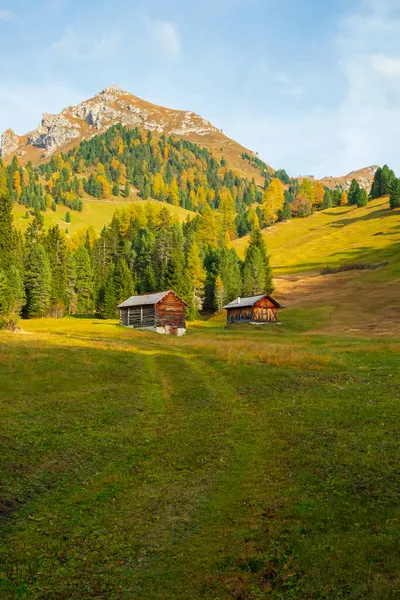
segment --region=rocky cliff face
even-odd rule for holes
[[[44,114],[41,123],[38,128],[24,136],[18,136],[11,130],[6,131],[2,136],[1,155],[4,159],[16,153],[24,162],[30,159],[36,161],[49,157],[57,151],[64,151],[75,142],[86,139],[105,130],[109,127],[117,123],[130,127],[136,127],[169,135],[178,135],[184,137],[194,136],[199,137],[220,133],[212,124],[193,112],[171,110],[154,105],[136,97],[116,86],[112,85],[107,87],[93,98],[76,106],[67,108],[57,115]]]

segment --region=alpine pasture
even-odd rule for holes
[[[0,450],[1,494],[0,597],[38,599],[147,598],[214,599],[385,599],[398,597],[400,564],[398,542],[400,523],[399,486],[400,443],[398,433],[400,410],[399,328],[397,316],[399,217],[382,199],[371,202],[366,209],[332,208],[303,220],[278,225],[266,237],[276,278],[276,297],[289,307],[280,314],[281,325],[226,327],[224,314],[192,322],[184,339],[120,328],[117,322],[92,318],[38,319],[23,322],[22,333],[0,332]],[[327,265],[339,272],[323,274]]]

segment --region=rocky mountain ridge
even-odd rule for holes
[[[102,132],[112,125],[118,123],[130,127],[136,127],[169,135],[175,135],[185,137],[192,135],[201,137],[219,132],[210,122],[191,111],[180,111],[158,107],[133,96],[117,86],[112,85],[107,87],[93,98],[83,102],[76,106],[66,108],[58,115],[43,114],[41,124],[34,130],[23,136],[19,136],[10,129],[3,133],[1,145],[1,156],[5,158],[15,153],[23,159],[32,153],[31,149],[37,149],[41,154],[41,158],[47,158],[57,151],[63,150],[74,140],[79,140],[87,138]]]
[[[111,126],[119,123],[130,128],[137,128],[154,132],[156,136],[161,134],[178,136],[205,147],[219,159],[224,157],[232,168],[238,171],[242,176],[255,179],[259,185],[263,185],[264,180],[259,169],[241,157],[244,152],[257,158],[257,155],[226,136],[208,121],[194,112],[166,108],[153,104],[135,96],[116,85],[110,85],[90,99],[64,109],[58,115],[44,113],[40,124],[37,128],[25,135],[18,135],[11,129],[6,130],[1,137],[0,157],[7,162],[16,154],[23,166],[29,161],[36,165],[47,160],[56,152],[66,152],[81,142],[107,130]],[[354,176],[363,188],[370,190],[377,166],[370,166],[351,173],[343,177],[325,177],[321,180],[323,184],[332,189],[339,185],[347,190]]]

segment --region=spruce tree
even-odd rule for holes
[[[116,265],[114,273],[114,277],[115,293],[117,304],[119,304],[127,299],[133,295],[134,295],[135,289],[133,278],[132,274],[125,259],[123,258],[119,258]]]
[[[0,269],[8,270],[13,261],[13,226],[12,207],[13,203],[8,190],[6,172],[4,168],[0,166]]]
[[[102,295],[102,303],[100,309],[100,316],[105,319],[111,319],[116,317],[117,313],[117,304],[115,288],[114,275],[114,266],[110,266],[109,273],[104,288]]]
[[[247,249],[243,273],[243,294],[245,297],[265,293],[266,291],[265,266],[261,250],[257,246],[253,245]]]
[[[259,293],[267,293],[271,294],[273,291],[272,272],[266,245],[261,231],[259,228],[255,228],[251,233],[249,245],[246,252],[245,265],[250,259],[254,262],[255,259],[258,264],[258,257],[256,259],[252,252],[252,248],[257,248],[260,252],[261,259],[263,264],[263,269],[264,273],[263,280],[263,289],[261,289]],[[258,283],[258,289],[261,284],[261,280]],[[252,269],[255,269],[254,264],[252,264]]]
[[[4,317],[8,315],[9,303],[9,285],[8,278],[4,270],[0,270],[0,317]]]
[[[39,243],[32,246],[27,258],[27,265],[25,275],[25,284],[26,300],[25,313],[28,318],[43,317],[49,314],[51,299],[51,272],[50,265],[43,244]]]
[[[80,246],[75,253],[75,273],[76,279],[75,288],[77,296],[77,311],[80,313],[89,313],[93,312],[94,304],[94,281],[90,258],[85,246]]]
[[[55,227],[49,229],[44,239],[44,245],[50,262],[52,273],[52,304],[62,303],[65,307],[67,302],[66,292],[68,283],[67,276],[67,260],[68,262],[67,246],[65,236],[57,224]]]
[[[368,194],[366,190],[364,189],[360,189],[360,192],[358,197],[357,202],[358,207],[364,207],[368,205]]]
[[[348,194],[348,200],[349,204],[354,205],[358,205],[361,189],[356,179],[353,179],[350,186]]]
[[[396,178],[392,183],[391,185],[390,194],[390,207],[391,209],[395,209],[400,207],[400,179]]]

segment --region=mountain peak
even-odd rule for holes
[[[109,94],[130,95],[130,93],[115,84],[111,84],[103,89],[102,91],[97,94],[96,95],[96,96],[100,96],[105,94]]]

